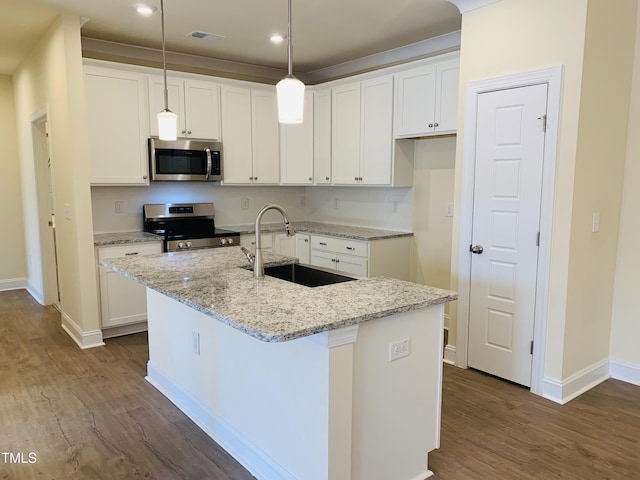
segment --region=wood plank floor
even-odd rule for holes
[[[148,354],[146,333],[106,340],[107,346],[81,351],[60,327],[60,314],[52,307],[43,308],[24,291],[0,292],[0,452],[23,454],[22,461],[29,462],[29,453],[35,453],[36,463],[11,463],[10,456],[0,454],[0,480],[53,479],[89,479],[246,480],[254,478],[144,379]]]
[[[244,480],[254,478],[165,398],[144,380],[148,355],[146,334],[139,334],[108,340],[105,347],[81,351],[60,328],[60,314],[51,307],[41,307],[24,291],[0,292],[0,480],[77,479]],[[640,388],[611,379],[563,407],[531,394],[525,389],[477,372],[445,366],[441,448],[429,455],[435,480],[498,479],[640,479]],[[36,454],[36,463],[14,463],[3,452],[17,454],[26,462],[31,451]]]
[[[429,455],[429,464],[437,480],[496,479],[563,479],[567,480],[640,479],[640,387],[610,379],[563,406],[534,395],[527,389],[473,370],[465,370],[445,365],[441,438],[441,447]]]

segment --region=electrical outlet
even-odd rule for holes
[[[64,206],[64,213],[65,219],[70,220],[71,220],[71,205],[68,203],[64,203],[63,208]]]
[[[399,201],[394,199],[392,203],[392,211],[397,214],[398,210]]]
[[[409,338],[394,342],[389,344],[389,362],[391,362],[410,355],[410,339]]]
[[[249,199],[247,198],[242,198],[241,201],[241,209],[244,210],[248,210],[249,208]]]
[[[334,198],[334,206],[333,208],[337,210],[339,209],[339,200],[338,198]]]
[[[299,199],[299,205],[303,207],[304,207],[306,203],[306,199],[305,196],[300,196]]]
[[[122,201],[115,201],[115,212],[116,214],[120,214],[124,213],[124,202]]]
[[[596,233],[599,232],[600,222],[600,213],[598,212],[594,212],[592,216],[592,233]]]
[[[199,332],[195,331],[192,331],[192,352],[197,355],[200,355],[200,336]]]
[[[445,216],[448,217],[453,217],[454,213],[454,204],[450,202],[446,204],[446,209]]]

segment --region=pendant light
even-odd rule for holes
[[[288,75],[276,84],[277,94],[278,114],[280,123],[291,124],[302,123],[303,119],[305,85],[292,74],[292,69],[291,14],[291,0],[288,0],[288,33],[287,37],[288,45]]]
[[[160,140],[167,140],[172,141],[177,139],[177,115],[168,108],[168,99],[167,76],[166,60],[165,37],[164,8],[164,0],[161,0],[161,14],[162,36],[162,53],[164,80],[164,104],[165,108],[157,115],[158,127],[158,131]]]

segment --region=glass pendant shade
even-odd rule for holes
[[[177,139],[177,115],[168,109],[166,109],[157,114],[159,139],[162,140],[172,141]]]
[[[277,98],[279,122],[286,124],[298,124],[303,122],[304,104],[304,97],[305,85],[293,75],[289,75],[278,82],[276,86],[277,92]]]

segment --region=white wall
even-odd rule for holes
[[[619,145],[625,143],[627,110],[630,81],[630,40],[634,35],[635,2],[631,0],[612,3],[604,0],[503,0],[463,15],[461,55],[461,94],[456,172],[456,198],[460,198],[463,159],[465,86],[468,82],[559,65],[563,65],[563,84],[557,160],[550,272],[545,375],[559,381],[589,367],[606,353],[610,320],[606,305],[611,305],[612,290],[598,278],[601,271],[610,284],[615,255],[621,159]],[[460,242],[458,225],[454,224],[452,271],[452,288],[457,289],[457,254]],[[599,210],[604,213],[600,236],[596,238],[590,233],[591,213]],[[455,308],[451,308],[451,318],[455,328]]]
[[[22,217],[23,210],[21,196],[18,146],[17,137],[12,78],[7,76],[0,76],[0,141],[2,152],[0,159],[0,212],[0,225],[2,225],[2,235],[0,235],[0,290],[15,288],[21,288],[26,286],[26,264],[24,242],[24,231]]]
[[[413,222],[414,242],[412,256],[412,281],[446,289],[450,288],[451,248],[453,218],[446,216],[447,203],[452,203],[454,196],[454,179],[456,148],[456,139],[449,137],[417,140],[415,147],[413,201]]]
[[[638,288],[640,281],[640,218],[637,209],[640,204],[640,142],[640,71],[640,12],[639,9],[636,25],[635,55],[632,96],[630,104],[630,110],[624,182],[622,213],[621,217],[615,283],[610,350],[612,361],[631,367],[635,371],[636,383],[640,375],[640,302],[638,302]]]
[[[307,220],[311,221],[404,231],[412,231],[412,189],[404,187],[325,187],[318,186],[314,187],[306,187],[306,210]]]
[[[31,260],[28,270],[29,283],[42,291],[42,272],[39,268],[40,260],[40,228],[37,203],[37,188],[35,180],[33,147],[30,124],[34,113],[47,108],[49,112],[50,141],[55,195],[55,209],[60,219],[56,226],[63,326],[73,329],[77,342],[91,342],[91,332],[98,332],[99,326],[90,193],[88,152],[84,100],[79,18],[63,13],[37,44],[13,76],[19,144],[26,243],[27,254]],[[69,218],[65,218],[64,211],[69,211]]]

